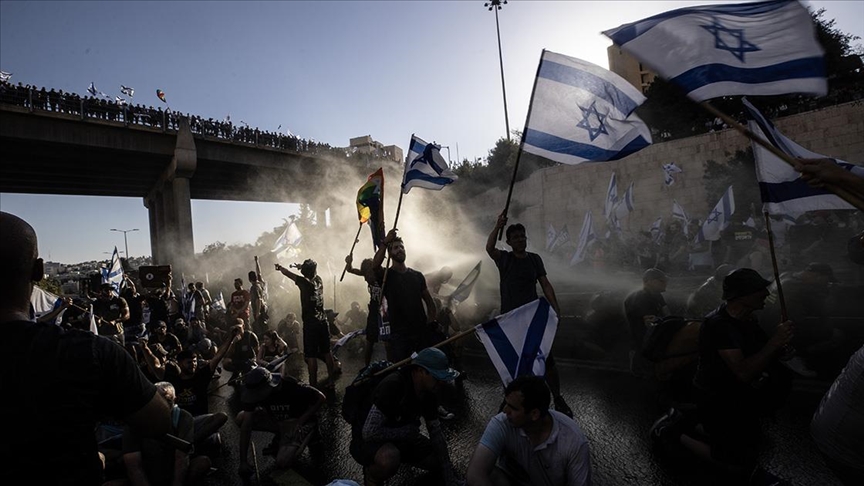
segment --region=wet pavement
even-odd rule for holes
[[[731,482],[689,458],[676,457],[673,451],[656,450],[646,434],[652,423],[669,406],[655,381],[634,376],[615,361],[582,361],[559,358],[563,392],[591,446],[593,485],[725,485]],[[792,395],[776,417],[764,424],[765,441],[761,448],[761,460],[764,467],[795,485],[840,485],[825,465],[808,433],[808,425],[814,411],[831,382],[796,380]],[[473,342],[468,345],[465,366],[469,376],[461,385],[451,390],[453,396],[449,406],[456,414],[456,418],[443,424],[456,471],[464,474],[473,451],[490,417],[496,413],[502,398],[500,381],[483,349]],[[360,362],[345,349],[342,353],[344,376],[337,381],[335,396],[330,398],[321,415],[321,442],[303,454],[295,471],[311,484],[324,485],[336,479],[352,479],[362,484],[362,471],[349,454],[350,430],[339,414],[343,390],[360,367]],[[230,421],[222,430],[223,446],[213,461],[216,469],[208,478],[209,485],[241,485],[259,483],[255,477],[244,482],[238,475],[238,428]],[[278,483],[269,476],[274,470],[273,457],[262,457],[260,452],[270,441],[272,434],[255,432],[253,436],[261,484],[295,484],[283,478]],[[217,389],[211,396],[211,410],[222,410],[232,415],[239,409],[234,386],[228,385]],[[388,485],[435,484],[419,471],[406,466]],[[308,377],[299,355],[289,361],[294,374],[304,381]],[[218,383],[227,383],[229,373],[223,373]]]

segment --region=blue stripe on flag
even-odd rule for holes
[[[688,93],[706,85],[721,82],[733,82],[747,84],[762,84],[794,79],[819,78],[825,78],[825,68],[824,57],[812,57],[792,60],[778,64],[756,68],[743,68],[719,64],[700,65],[681,74],[669,81],[681,87]]]
[[[731,207],[728,189],[724,194],[722,199],[723,205],[723,211],[724,225],[729,223],[729,220],[733,211]]]
[[[441,177],[431,176],[422,172],[418,170],[411,170],[406,175],[406,180],[403,186],[413,181],[423,181],[428,182],[434,184],[438,186],[444,186],[454,182],[454,180],[446,177]]]
[[[427,143],[422,142],[414,136],[411,141],[411,146],[409,149],[409,154],[413,152],[419,156],[423,154]],[[413,157],[410,161],[409,162],[413,161]]]
[[[691,14],[710,14],[731,15],[743,17],[748,17],[773,11],[790,4],[789,0],[775,0],[758,3],[723,5],[714,5],[699,7],[683,8],[662,13],[637,22],[604,32],[618,47],[640,36],[660,23],[673,18]]]
[[[551,61],[543,60],[538,73],[538,77],[568,85],[588,92],[612,105],[621,113],[628,115],[639,106],[639,104],[606,80],[586,71]]]
[[[607,161],[621,159],[651,144],[639,135],[619,151],[605,149],[589,144],[581,143],[529,128],[525,133],[525,143],[547,151],[583,158],[589,161]]]
[[[528,328],[526,338],[519,361],[519,365],[517,373],[515,377],[527,375],[533,375],[533,367],[537,357],[545,332],[547,324],[550,304],[544,299],[540,298],[538,303],[538,307]]]
[[[516,372],[519,361],[519,357],[508,338],[502,329],[497,319],[493,319],[481,325],[495,348],[498,355],[506,367],[511,377],[517,377]]]
[[[778,183],[759,182],[762,201],[766,203],[778,203],[786,201],[808,197],[834,194],[824,189],[814,188],[801,179],[795,179],[797,180]]]

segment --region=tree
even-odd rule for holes
[[[61,283],[58,279],[51,277],[47,277],[36,283],[37,286],[46,291],[54,294],[59,296],[63,294]]]

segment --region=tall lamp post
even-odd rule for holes
[[[133,229],[124,230],[118,229],[110,229],[110,231],[118,232],[122,232],[124,235],[125,254],[128,259],[129,257],[128,244],[127,233],[130,232],[139,231],[139,229],[135,228]]]
[[[504,78],[503,61],[500,36],[500,30],[498,18],[498,10],[501,10],[503,4],[507,4],[507,0],[491,0],[483,5],[495,13],[496,27],[498,46],[500,71],[501,75],[502,91],[504,105],[505,123],[507,140],[510,141],[509,117],[507,107],[505,82]]]

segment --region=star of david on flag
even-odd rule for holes
[[[696,236],[696,244],[706,240],[711,241],[715,241],[719,239],[722,231],[730,224],[731,218],[735,211],[735,202],[734,198],[733,187],[730,186],[709,214]]]
[[[115,246],[109,267],[102,269],[102,283],[110,283],[115,292],[119,293],[123,278],[124,272],[119,257],[118,249]]]
[[[545,376],[546,364],[557,330],[558,317],[546,299],[540,298],[475,327],[476,331],[500,377],[505,386],[518,377],[526,375]]]
[[[439,190],[457,180],[458,176],[451,171],[447,163],[440,154],[440,146],[426,142],[418,137],[412,135],[405,167],[402,186],[403,193],[407,194],[412,187],[418,187],[435,190]]]
[[[712,5],[683,8],[666,12],[603,32],[615,44],[666,79],[684,89],[688,96],[698,102],[722,96],[749,95],[772,95],[799,93],[822,96],[828,93],[823,50],[817,39],[814,25],[808,10],[797,1],[770,0],[756,3]]]
[[[525,128],[523,151],[560,163],[575,164],[592,161],[605,161],[621,159],[651,144],[651,136],[647,127],[633,112],[646,98],[625,80],[616,74],[585,61],[544,50],[540,61],[531,102],[530,115]]]

